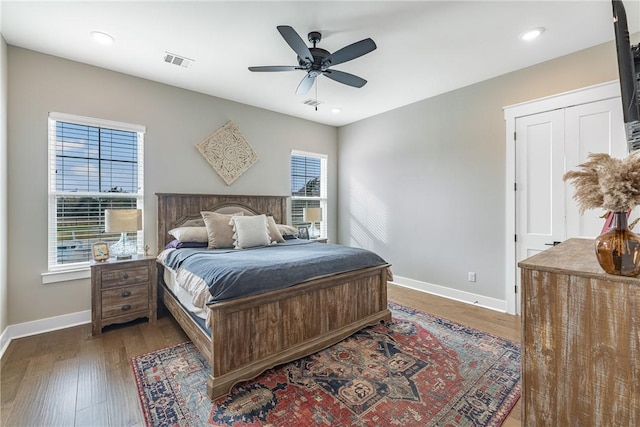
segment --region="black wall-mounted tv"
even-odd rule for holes
[[[615,36],[621,93],[623,112],[626,130],[629,153],[640,149],[640,106],[639,102],[640,96],[640,44],[633,46],[631,45],[625,8],[622,1],[612,0]]]

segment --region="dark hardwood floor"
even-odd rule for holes
[[[91,337],[91,325],[85,325],[13,340],[2,358],[0,376],[0,426],[145,426],[130,362],[131,357],[187,341],[187,337],[170,315],[164,314],[153,324],[142,321],[105,328],[101,336]],[[514,341],[520,342],[520,317],[508,315],[396,286],[389,285],[389,300],[440,316]],[[520,426],[520,407],[518,403],[503,426]]]

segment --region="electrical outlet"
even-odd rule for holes
[[[468,281],[471,282],[476,282],[476,273],[474,272],[469,272],[468,275]]]

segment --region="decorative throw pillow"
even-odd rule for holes
[[[280,232],[274,219],[273,216],[267,216],[268,226],[268,231],[272,242],[275,243],[283,243],[285,240]]]
[[[200,213],[204,220],[208,236],[208,249],[221,248],[230,248],[234,246],[233,239],[233,228],[229,223],[232,216],[242,216],[242,211],[235,214],[221,214],[213,212],[207,212],[205,211]]]
[[[277,224],[277,228],[278,228],[282,236],[289,235],[291,235],[295,237],[298,237],[298,229],[295,227],[288,225],[281,224]]]
[[[171,235],[181,242],[201,242],[205,243],[208,242],[208,235],[206,227],[192,227],[189,226],[185,227],[179,227],[169,230],[169,234]]]
[[[234,247],[237,249],[242,249],[259,246],[267,246],[271,244],[271,240],[268,229],[268,223],[266,215],[246,216],[235,216],[231,218],[230,224],[233,228]]]

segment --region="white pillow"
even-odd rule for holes
[[[257,215],[255,216],[233,216],[229,223],[233,228],[234,233],[233,236],[235,249],[242,249],[259,246],[267,246],[271,244],[271,240],[268,229],[268,223],[266,215]]]
[[[178,227],[170,230],[167,232],[181,242],[208,242],[208,235],[206,227],[192,227],[189,226],[185,227]]]

